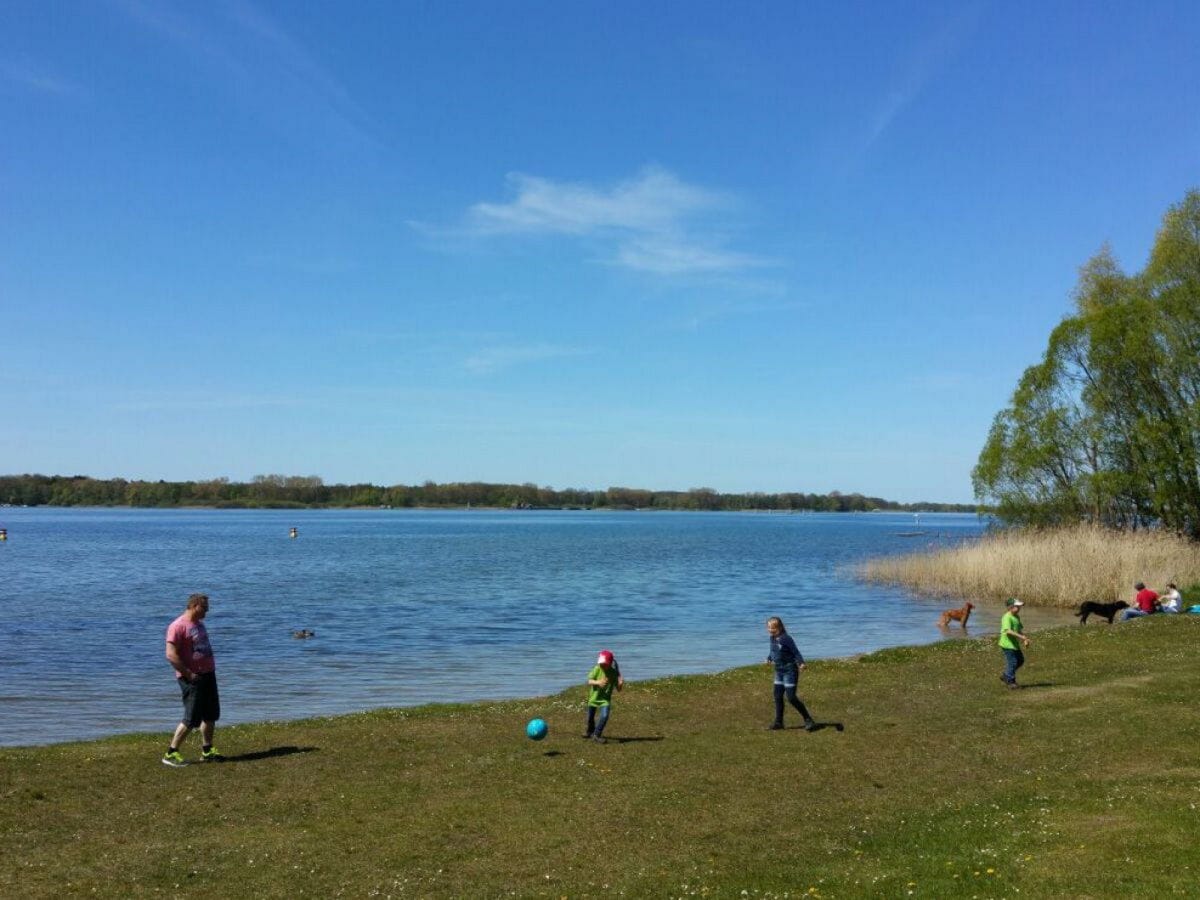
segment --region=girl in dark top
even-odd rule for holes
[[[805,731],[814,731],[817,726],[805,706],[796,693],[799,672],[806,667],[804,660],[793,639],[787,633],[780,617],[770,617],[766,623],[770,639],[770,650],[766,663],[774,665],[775,676],[774,685],[775,718],[770,730],[783,730],[784,698],[802,715]]]

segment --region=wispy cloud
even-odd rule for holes
[[[464,363],[465,368],[473,374],[480,375],[490,374],[513,366],[559,358],[579,356],[590,352],[579,348],[543,343],[525,345],[495,346],[478,351],[466,359]]]
[[[564,182],[520,174],[510,174],[508,180],[517,197],[507,204],[480,203],[470,208],[469,219],[481,233],[536,231],[576,234],[589,234],[608,229],[655,233],[674,228],[687,216],[728,203],[721,195],[685,183],[663,168],[647,167],[634,178],[623,181],[606,190],[583,184]]]
[[[865,153],[888,129],[892,124],[920,95],[931,80],[958,52],[977,26],[984,7],[982,2],[966,3],[957,9],[953,16],[922,41],[918,42],[903,59],[889,88],[868,119],[864,141],[858,155]]]
[[[669,235],[654,235],[626,241],[618,248],[615,261],[620,265],[633,269],[660,274],[677,274],[731,271],[763,265],[764,261],[751,255],[690,242],[685,238]]]
[[[360,144],[377,145],[368,116],[358,107],[344,87],[322,66],[315,55],[249,0],[221,0],[198,7],[134,0],[112,0],[135,22],[177,42],[195,59],[219,71],[239,97],[249,97],[278,122],[315,124],[327,134],[336,134]]]
[[[767,264],[765,259],[726,248],[724,237],[714,225],[714,218],[737,207],[734,197],[685,182],[662,167],[646,167],[635,176],[606,187],[512,173],[507,179],[515,196],[507,203],[481,202],[471,206],[466,215],[466,233],[479,237],[528,234],[559,235],[598,241],[608,247],[605,262],[625,268],[664,275],[727,272]]]
[[[75,95],[81,92],[80,86],[27,61],[7,60],[0,60],[0,77],[7,81],[25,89],[40,93],[61,96]]]

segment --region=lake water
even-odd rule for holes
[[[857,581],[852,565],[869,557],[976,538],[982,527],[973,515],[922,515],[917,538],[911,514],[783,514],[496,511],[279,511],[2,508],[0,520],[10,539],[0,545],[0,745],[47,743],[132,731],[169,731],[179,717],[178,691],[163,656],[165,628],[196,590],[212,597],[207,623],[218,663],[224,723],[295,718],[389,706],[540,695],[583,682],[599,648],[613,649],[627,679],[705,672],[758,662],[766,656],[765,617],[780,614],[807,657],[827,657],[943,639],[933,622],[947,603]],[[970,633],[997,630],[998,612],[977,609]],[[312,640],[295,640],[293,629],[315,630]],[[1055,619],[1056,614],[1035,609],[1026,619]]]

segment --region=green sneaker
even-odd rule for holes
[[[169,751],[165,753],[162,758],[162,764],[171,767],[184,767],[188,764],[182,755],[177,751]]]
[[[225,756],[218,750],[215,747],[211,747],[207,750],[203,750],[201,755],[202,761],[209,762],[220,762],[225,760]]]

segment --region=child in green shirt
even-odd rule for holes
[[[1006,611],[1001,619],[999,645],[1005,656],[1005,671],[999,678],[1011,689],[1017,689],[1016,672],[1024,663],[1024,655],[1018,643],[1027,648],[1030,642],[1023,634],[1023,625],[1020,619],[1020,613],[1024,602],[1015,598],[1011,598],[1006,601]]]
[[[591,670],[588,677],[589,693],[587,704],[587,719],[586,734],[582,737],[601,743],[606,743],[603,732],[609,716],[613,689],[622,690],[624,682],[612,651],[602,650],[599,654],[596,665]]]

